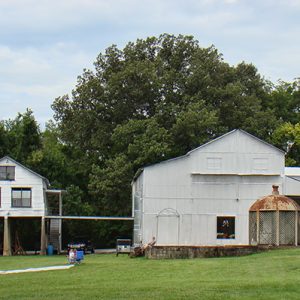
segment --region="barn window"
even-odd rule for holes
[[[217,219],[217,239],[235,239],[235,217],[229,216],[218,216]]]
[[[31,188],[12,188],[12,207],[31,207]]]
[[[15,166],[0,166],[0,180],[14,180],[15,178]]]
[[[212,170],[217,170],[221,169],[222,163],[222,159],[217,157],[208,157],[206,160],[207,165],[207,169]]]
[[[253,169],[256,170],[267,170],[268,168],[268,159],[266,158],[254,158],[253,161]]]

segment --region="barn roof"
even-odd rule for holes
[[[282,150],[266,142],[247,132],[241,129],[235,129],[222,135],[208,142],[203,144],[198,147],[191,150],[185,154],[184,155],[173,158],[153,164],[148,165],[138,169],[138,170],[135,174],[133,180],[134,181],[138,178],[145,168],[161,164],[166,163],[180,159],[187,157],[192,153],[209,145],[230,135],[235,133],[240,132],[266,145],[283,154],[285,154],[286,153]]]
[[[300,176],[300,167],[285,167],[285,174],[288,176],[296,176],[296,177]]]
[[[194,149],[193,149],[187,153],[187,155],[197,150],[205,147],[210,144],[222,139],[228,136],[237,132],[240,132],[262,143],[284,154],[286,152],[278,148],[255,136],[241,129],[235,129],[222,135]]]
[[[0,159],[0,162],[6,159],[6,160],[10,160],[11,161],[15,164],[25,169],[35,175],[39,177],[45,181],[48,187],[49,185],[50,187],[50,183],[48,179],[41,175],[37,173],[25,166],[18,162],[12,158],[8,156],[5,156]]]

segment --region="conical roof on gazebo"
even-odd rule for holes
[[[249,211],[262,211],[260,210],[267,211],[300,211],[300,206],[292,199],[283,195],[279,195],[278,188],[278,186],[273,186],[273,194],[263,197],[259,199],[250,207]]]

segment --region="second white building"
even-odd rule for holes
[[[249,208],[259,198],[272,193],[272,185],[278,185],[281,194],[297,196],[300,192],[300,185],[298,180],[290,176],[293,172],[289,170],[289,177],[285,176],[285,152],[241,130],[234,130],[214,140],[191,151],[184,156],[169,160],[143,168],[136,175],[132,183],[133,195],[134,235],[134,244],[147,243],[155,236],[158,245],[249,245]]]

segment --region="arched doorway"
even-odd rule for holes
[[[157,214],[157,231],[156,236],[157,244],[160,245],[178,245],[179,243],[180,227],[180,216],[177,210],[172,208],[165,208]]]

